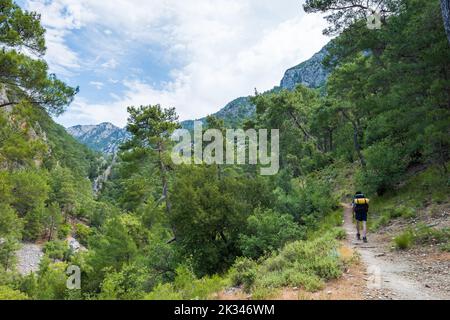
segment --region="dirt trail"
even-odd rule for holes
[[[24,243],[20,249],[16,252],[17,258],[17,266],[18,272],[22,275],[27,275],[33,272],[37,272],[39,269],[39,264],[43,256],[42,247],[36,244]]]
[[[372,295],[379,295],[381,291],[383,296],[396,300],[440,300],[444,297],[437,296],[435,293],[428,289],[426,284],[412,279],[407,276],[411,270],[411,266],[408,262],[397,259],[390,261],[382,258],[386,254],[380,251],[380,247],[370,242],[370,234],[369,237],[369,243],[365,244],[361,241],[356,241],[356,228],[353,223],[352,210],[351,206],[343,204],[345,211],[344,227],[348,236],[348,245],[360,254],[362,262],[367,267],[368,283],[368,289],[377,293]]]

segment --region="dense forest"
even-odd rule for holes
[[[149,106],[130,106],[127,129],[133,137],[121,146],[111,177],[98,197],[92,193],[92,182],[109,163],[101,155],[79,144],[51,119],[51,115],[63,113],[79,89],[68,86],[49,73],[44,59],[45,41],[39,15],[24,11],[10,0],[0,0],[0,83],[1,89],[0,114],[0,299],[206,299],[228,286],[241,286],[255,298],[268,297],[272,290],[286,286],[302,287],[309,291],[319,290],[328,280],[339,278],[347,262],[334,253],[342,236],[340,202],[348,200],[357,188],[375,200],[395,194],[414,173],[430,170],[429,180],[419,188],[436,191],[437,201],[448,201],[450,182],[448,170],[450,139],[450,46],[446,35],[439,1],[404,0],[386,1],[382,27],[372,31],[355,10],[346,6],[331,11],[332,1],[306,1],[306,12],[330,12],[328,33],[339,35],[329,43],[326,67],[333,70],[324,88],[312,89],[300,85],[293,90],[273,91],[251,97],[257,114],[240,122],[241,128],[280,128],[280,172],[273,176],[261,176],[256,165],[174,165],[171,161],[171,133],[180,127],[175,109],[149,101]],[[23,242],[41,242],[45,254],[36,273],[21,275],[17,272],[15,253]],[[80,266],[82,285],[77,291],[66,288],[66,269],[71,265]],[[205,128],[226,129],[224,120],[209,116]],[[68,236],[76,238],[85,249],[75,251],[67,245]],[[450,245],[444,243],[443,250],[450,250]]]

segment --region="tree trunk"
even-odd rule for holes
[[[52,217],[50,226],[49,231],[48,241],[52,241],[53,237],[54,223],[54,218]]]
[[[359,141],[359,136],[360,131],[358,127],[354,125],[354,146],[361,163],[363,169],[366,169],[366,162],[364,157],[362,153],[361,147]]]
[[[333,129],[329,129],[329,144],[330,152],[334,151],[333,150]]]
[[[450,43],[450,0],[441,0],[441,6],[442,14],[444,22],[445,31],[446,31],[449,43]]]
[[[294,113],[290,110],[288,110],[288,112],[290,116],[299,129],[301,130],[304,135],[305,140],[308,142],[308,141],[312,141],[316,147],[318,151],[323,153],[323,151],[321,147],[319,142],[305,129],[299,120]]]
[[[168,191],[167,170],[162,157],[163,151],[164,150],[162,144],[158,144],[158,150],[160,166],[162,183],[162,189],[163,187],[162,195],[165,201],[167,214],[170,214],[171,208]]]
[[[359,139],[361,131],[360,127],[359,120],[355,120],[350,117],[345,111],[342,111],[343,116],[349,120],[353,127],[354,135],[353,139],[354,141],[354,147],[359,159],[362,166],[365,171],[366,168],[366,162],[364,156],[363,157],[361,146],[359,142]]]
[[[170,217],[171,209],[171,203],[169,197],[168,184],[167,173],[167,169],[164,163],[163,158],[164,147],[162,143],[158,143],[158,151],[160,166],[162,185],[162,199],[164,199],[166,206],[166,212],[168,217]],[[176,229],[173,225],[172,227],[172,231],[174,235],[175,236],[166,243],[169,244],[173,243],[177,240],[176,235]]]

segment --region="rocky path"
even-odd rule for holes
[[[419,271],[421,267],[421,261],[416,261],[418,258],[407,259],[403,254],[390,252],[389,243],[378,241],[369,236],[369,243],[365,244],[360,241],[356,241],[356,229],[353,223],[352,210],[349,205],[344,205],[345,213],[344,227],[348,236],[348,245],[359,253],[363,263],[367,269],[367,290],[363,298],[368,299],[377,298],[399,300],[435,300],[450,299],[450,293],[446,287],[433,287],[428,284],[434,281],[436,277],[440,278],[440,282],[450,282],[449,277],[445,275],[447,271],[443,270],[437,274],[431,271],[426,277],[420,276]],[[447,269],[450,265],[448,261],[441,261],[437,260],[432,264]]]
[[[26,243],[22,245],[21,249],[17,251],[16,256],[17,254],[17,268],[19,273],[23,275],[27,275],[33,272],[37,272],[39,269],[39,263],[43,256],[43,254],[41,246],[34,244],[28,244]]]

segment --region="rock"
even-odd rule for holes
[[[17,266],[18,272],[22,275],[27,275],[33,272],[37,272],[39,268],[39,264],[43,256],[42,248],[38,245],[34,244],[23,244],[21,249],[16,252],[17,260]]]
[[[328,53],[328,49],[326,45],[321,51],[317,53],[308,61],[304,62],[297,66],[287,70],[281,82],[280,87],[283,89],[292,90],[296,88],[299,84],[312,88],[317,88],[323,85],[326,81],[330,73],[330,71],[325,68],[322,62]]]
[[[119,146],[124,142],[131,138],[131,134],[125,129],[119,128],[110,123],[104,123],[97,125],[90,125],[84,126],[80,125],[68,128],[66,131],[81,143],[86,145],[94,150],[102,152],[106,154],[113,154],[117,153]]]

